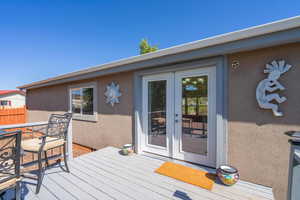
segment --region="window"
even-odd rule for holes
[[[90,121],[96,121],[97,119],[96,99],[96,86],[95,82],[90,84],[84,84],[70,87],[70,110],[73,114],[73,119],[85,120]]]
[[[1,106],[11,106],[11,101],[7,100],[1,100],[0,103]]]

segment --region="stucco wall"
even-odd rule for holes
[[[300,68],[300,43],[293,44],[235,54],[229,56],[229,148],[229,162],[240,170],[241,178],[253,182],[273,187],[276,199],[281,200],[286,199],[287,191],[288,169],[290,146],[288,142],[288,138],[283,132],[294,130],[300,130],[300,86],[299,82]],[[293,66],[289,71],[282,75],[279,81],[287,90],[281,91],[280,95],[287,97],[287,101],[281,104],[280,108],[284,113],[284,117],[274,117],[272,111],[260,109],[256,101],[255,93],[257,84],[267,76],[263,72],[266,63],[273,61],[274,59],[278,60],[283,59]],[[231,68],[231,64],[234,59],[240,61],[240,67],[236,69]]]
[[[97,149],[107,146],[114,146],[119,147],[126,143],[132,143],[132,91],[133,73],[124,73],[107,76],[99,77],[99,78],[82,82],[75,82],[67,84],[28,90],[26,100],[28,111],[28,119],[30,122],[48,120],[49,115],[52,113],[63,113],[68,111],[68,87],[74,84],[95,81],[97,82],[98,104],[98,122],[92,122],[73,120],[73,141],[77,143]],[[119,84],[122,95],[120,98],[120,104],[117,104],[113,107],[105,103],[104,92],[107,84],[111,83],[113,81]]]
[[[300,130],[300,86],[299,82],[300,66],[300,43],[286,45],[229,55],[228,63],[229,71],[229,94],[228,153],[229,163],[239,169],[241,175],[241,179],[256,183],[273,187],[276,199],[284,200],[286,198],[288,175],[289,153],[290,148],[287,137],[284,132],[292,130]],[[98,149],[109,145],[118,146],[132,142],[133,73],[129,72],[102,77],[88,81],[97,81],[98,89],[98,123],[73,120],[73,133],[75,142]],[[284,117],[274,117],[271,111],[260,109],[256,101],[255,93],[257,84],[267,76],[263,72],[266,63],[270,62],[275,59],[278,60],[283,59],[293,66],[290,71],[282,75],[279,81],[286,87],[286,91],[281,91],[280,95],[286,96],[288,100],[280,105],[280,109],[284,112]],[[73,83],[38,89],[35,89],[27,91],[27,104],[29,111],[29,121],[36,121],[47,120],[50,113],[59,113],[68,111],[68,86],[74,84],[78,84],[78,81]],[[105,86],[112,81],[117,81],[120,85],[122,94],[121,103],[112,108],[108,104],[104,103],[105,99],[104,94]],[[240,61],[240,66],[236,69],[231,68],[231,64],[234,59]]]

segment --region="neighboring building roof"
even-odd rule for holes
[[[258,48],[300,41],[300,16],[294,17],[262,25],[256,26],[241,30],[219,35],[196,41],[168,48],[142,55],[135,56],[109,63],[66,74],[43,80],[17,87],[23,89],[27,89],[41,87],[77,80],[86,79],[102,75],[144,68],[157,65],[164,64],[159,61],[146,64],[144,63],[149,61],[170,56],[197,50],[203,50],[197,54],[197,58],[221,55]],[[193,59],[191,56],[185,59]],[[179,58],[183,60],[185,58]]]
[[[0,95],[2,95],[15,94],[15,93],[20,94],[25,96],[25,92],[24,92],[20,90],[0,90]]]

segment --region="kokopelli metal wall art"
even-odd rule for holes
[[[285,90],[284,86],[280,84],[278,80],[282,74],[288,71],[292,66],[288,64],[283,60],[277,61],[273,60],[270,64],[266,64],[266,68],[263,73],[268,73],[268,77],[264,80],[260,81],[256,89],[256,98],[258,103],[261,108],[266,109],[271,109],[273,112],[274,116],[278,117],[283,116],[283,113],[279,111],[279,107],[278,104],[282,103],[288,99],[286,97],[282,97],[277,93],[274,91],[281,90]]]

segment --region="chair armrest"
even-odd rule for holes
[[[42,140],[42,144],[45,143],[43,144],[51,142],[62,139],[60,138],[54,138],[49,141],[46,140],[47,137],[52,137],[50,136],[45,135],[41,136],[38,138]]]
[[[291,136],[293,137],[297,137],[300,138],[300,132],[296,131],[294,132],[293,132]]]
[[[46,132],[47,125],[39,125],[41,126],[31,127],[32,128],[28,127],[25,129],[29,131],[23,131],[23,133],[26,133],[39,132],[39,131],[44,133],[45,132]]]
[[[288,131],[284,133],[286,135],[290,137],[299,138],[300,138],[300,131]]]
[[[46,137],[48,136],[44,135],[37,138],[42,140],[42,141],[41,143],[43,147],[46,142]]]
[[[46,130],[48,126],[49,125],[44,125],[40,126],[34,127],[32,129],[33,132],[41,132],[45,134],[46,134]]]
[[[44,133],[38,132],[40,133],[34,132],[27,132],[22,136],[22,140],[25,139],[26,140],[27,139],[31,139],[38,138],[45,135]]]

